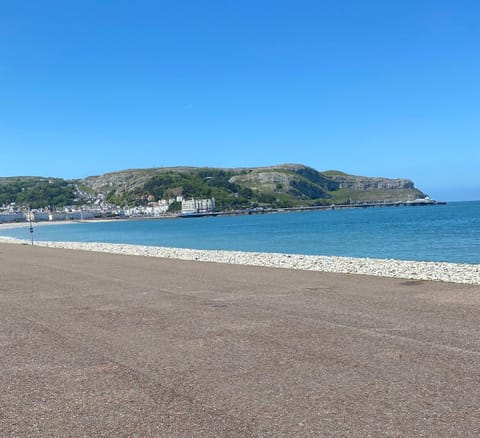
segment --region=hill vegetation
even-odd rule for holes
[[[112,204],[123,206],[145,205],[149,202],[181,196],[185,198],[215,198],[218,211],[244,208],[267,207],[275,208],[386,201],[392,202],[412,200],[425,197],[421,191],[415,188],[412,181],[405,179],[394,179],[353,176],[337,171],[320,172],[312,168],[302,165],[287,164],[270,167],[232,169],[183,167],[173,168],[135,169],[106,174],[73,181],[49,178],[20,177],[14,178],[0,178],[0,205],[9,203],[26,204],[33,208],[44,206],[62,206],[70,204],[84,204],[100,198]]]
[[[0,205],[15,204],[21,206],[27,206],[31,208],[40,208],[49,206],[56,207],[61,207],[73,204],[77,202],[75,194],[75,185],[62,179],[34,177],[16,177],[14,178],[0,178]]]

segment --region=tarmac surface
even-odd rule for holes
[[[274,437],[313,436],[469,437],[480,436],[480,286],[204,263],[0,244],[0,437]]]

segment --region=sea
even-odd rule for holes
[[[451,202],[444,205],[386,207],[376,208],[360,208],[231,216],[138,220],[121,220],[105,222],[84,222],[45,226],[34,226],[33,241],[64,241],[99,242],[216,250],[233,250],[255,252],[275,252],[279,253],[427,261],[438,261],[475,264],[480,264],[480,201],[466,202]],[[0,235],[30,240],[29,226],[19,228],[0,230]]]

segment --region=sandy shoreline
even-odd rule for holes
[[[122,244],[71,242],[53,242],[35,242],[35,246],[130,255],[219,263],[312,271],[349,274],[356,274],[416,280],[427,280],[469,284],[480,284],[480,265],[437,262],[404,261],[400,260],[325,256],[315,256],[290,254],[212,250],[202,250]],[[30,244],[30,241],[0,237],[0,242],[22,244]]]

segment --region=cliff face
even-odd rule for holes
[[[409,201],[425,197],[424,193],[414,187],[414,183],[407,179],[395,179],[349,175],[342,172],[334,171],[320,172],[312,168],[301,165],[284,165],[268,168],[250,169],[248,173],[234,176],[230,181],[243,186],[247,186],[252,189],[276,195],[291,196],[299,200],[315,200],[321,203],[327,203],[393,201]]]
[[[387,190],[410,189],[414,189],[414,184],[411,180],[405,179],[392,179],[373,177],[365,177],[349,175],[337,176],[332,178],[332,182],[336,184],[338,189],[368,190],[374,189]]]

